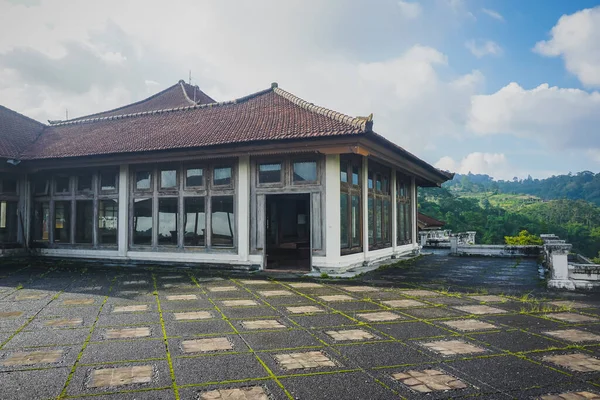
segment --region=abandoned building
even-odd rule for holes
[[[355,118],[309,103],[272,84],[270,88],[235,100],[218,103],[197,88],[182,81],[140,102],[97,114],[43,124],[0,106],[0,251],[3,255],[29,251],[44,256],[90,258],[103,260],[207,264],[228,266],[341,272],[414,252],[418,248],[416,195],[418,186],[438,186],[452,176],[437,169],[373,131],[372,116]]]

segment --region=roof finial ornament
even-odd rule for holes
[[[271,84],[271,88],[274,89],[274,88],[278,88],[278,83],[276,82],[272,82]]]
[[[66,107],[65,112],[66,116],[65,120],[68,120],[69,119],[68,114],[68,110]]]

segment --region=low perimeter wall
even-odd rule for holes
[[[451,248],[451,254],[461,256],[478,256],[501,257],[538,257],[541,252],[541,246],[529,246],[507,245],[460,245],[453,249]]]

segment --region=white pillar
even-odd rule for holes
[[[127,254],[128,249],[129,217],[129,170],[128,165],[124,164],[120,166],[119,171],[118,214],[118,255],[125,257]]]
[[[548,257],[547,263],[551,271],[551,278],[548,282],[548,287],[557,288],[563,288],[573,290],[575,289],[574,282],[569,279],[568,262],[568,254],[572,247],[572,244],[560,243],[555,243],[551,244],[545,244],[544,249]]]
[[[325,241],[325,248],[327,264],[334,267],[339,260],[341,254],[340,217],[340,156],[333,154],[326,156],[325,167],[326,202],[325,213],[325,224],[326,228]]]
[[[362,226],[363,230],[362,239],[363,252],[366,260],[369,252],[368,222],[368,196],[369,192],[368,187],[368,157],[363,155],[362,170]]]
[[[417,245],[417,234],[416,234],[418,226],[418,216],[417,193],[417,189],[416,182],[414,176],[411,179],[411,196],[412,218],[412,241],[413,245]]]
[[[396,174],[396,170],[392,168],[391,173],[391,183],[390,181],[391,189],[391,217],[392,221],[391,225],[392,229],[391,235],[393,252],[395,253],[397,249],[397,195]]]
[[[250,157],[246,155],[239,158],[238,176],[237,183],[237,240],[238,254],[241,261],[249,261],[250,236],[250,181],[251,177],[250,168]]]

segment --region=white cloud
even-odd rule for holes
[[[71,117],[112,108],[147,96],[149,90],[161,89],[187,78],[190,68],[196,84],[216,100],[227,100],[266,88],[275,80],[283,88],[312,102],[353,115],[375,114],[375,130],[404,147],[419,152],[442,135],[457,136],[463,134],[471,98],[483,80],[482,73],[455,74],[448,65],[447,55],[432,47],[415,45],[416,39],[409,34],[420,27],[407,28],[397,22],[397,3],[374,8],[370,1],[330,0],[299,0],[282,2],[278,0],[257,0],[251,3],[241,2],[234,8],[224,2],[183,0],[174,7],[138,7],[133,0],[107,0],[88,7],[65,1],[59,11],[51,0],[40,0],[40,6],[27,8],[0,1],[0,97],[5,105],[41,120],[63,118],[66,107]],[[386,29],[348,30],[348,20],[367,13]],[[375,43],[389,51],[365,55],[366,43]],[[255,21],[270,21],[260,25]]]
[[[586,86],[600,86],[600,6],[592,9],[586,9],[570,15],[563,15],[552,29],[550,33],[550,39],[546,41],[540,41],[534,46],[534,51],[544,56],[553,57],[561,56],[564,60],[566,69],[577,77]]]
[[[493,41],[489,40],[484,41],[482,40],[470,40],[465,43],[466,48],[470,50],[470,52],[478,58],[481,58],[488,55],[498,56],[502,54],[502,48],[498,44]]]
[[[402,15],[409,19],[416,19],[421,15],[422,9],[421,5],[418,3],[399,0],[398,5],[400,8]]]
[[[491,17],[499,21],[504,22],[505,20],[503,16],[498,12],[494,10],[485,8],[484,7],[481,11]]]
[[[511,179],[516,176],[521,177],[524,173],[516,170],[510,165],[506,156],[502,153],[472,152],[459,161],[454,160],[452,157],[446,156],[441,158],[435,165],[437,168],[461,174],[467,174],[470,172],[474,174],[486,174],[498,179]]]
[[[600,93],[580,90],[551,87],[547,84],[543,84],[533,89],[527,90],[513,82],[491,95],[477,95],[473,97],[468,126],[470,130],[480,135],[499,134],[510,134],[522,137],[535,139],[548,148],[556,150],[571,149],[600,149],[600,135],[598,129],[600,125]]]

